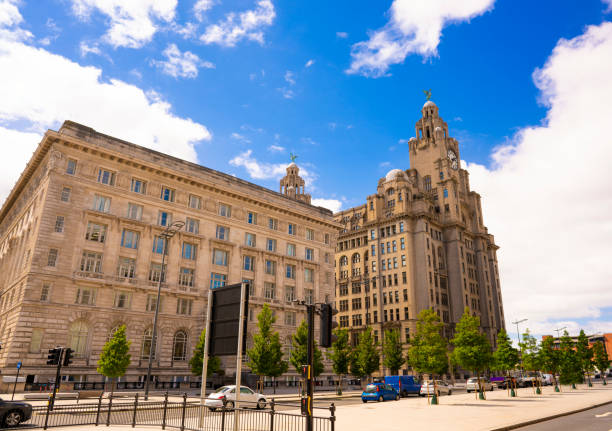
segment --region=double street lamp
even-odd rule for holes
[[[161,269],[158,284],[158,288],[153,326],[151,342],[150,342],[148,358],[148,366],[145,384],[145,392],[144,397],[145,401],[148,400],[149,388],[151,377],[152,363],[154,354],[157,347],[157,325],[159,312],[161,293],[162,282],[165,282],[165,257],[168,251],[168,244],[170,239],[185,226],[185,222],[181,221],[177,221],[166,227],[166,229],[160,234],[160,238],[164,241],[163,247]]]
[[[519,361],[520,367],[521,370],[522,370],[522,347],[520,341],[520,337],[519,324],[529,320],[526,318],[522,319],[511,322],[516,325],[517,329],[517,340],[520,353]],[[521,372],[521,376],[522,375],[522,371]]]

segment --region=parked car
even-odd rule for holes
[[[450,395],[452,394],[452,388],[447,382],[440,380],[435,380],[435,390],[437,395],[439,396],[443,394]],[[420,396],[433,395],[434,393],[434,381],[430,380],[425,382],[421,385],[420,392]]]
[[[478,377],[471,377],[466,382],[466,389],[468,393],[479,390]],[[494,386],[486,377],[480,377],[480,384],[485,391],[494,391]]]
[[[415,378],[414,376],[402,375],[397,376],[385,376],[384,383],[392,387],[399,393],[401,397],[406,397],[410,394],[419,395],[420,393],[421,386]]]
[[[14,401],[5,401],[0,398],[0,428],[16,427],[21,423],[30,419],[32,415],[32,407],[29,403]]]
[[[209,395],[205,401],[205,406],[209,408],[212,411],[223,406],[223,401],[226,400],[226,408],[231,409],[234,407],[236,399],[236,385],[228,385],[220,388]],[[264,395],[255,392],[249,388],[241,385],[240,394],[240,402],[247,402],[242,406],[247,407],[254,407],[258,409],[262,409],[265,408],[267,403]]]
[[[367,385],[361,396],[363,404],[369,401],[376,401],[380,402],[388,400],[400,400],[400,394],[391,386],[384,383],[372,383]]]
[[[552,374],[542,374],[541,377],[541,383],[543,386],[552,385],[553,385],[554,381],[553,376]]]

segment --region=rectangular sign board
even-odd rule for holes
[[[214,356],[228,356],[237,354],[238,346],[239,324],[241,293],[241,283],[224,286],[213,289],[212,300],[212,307],[210,325],[210,342],[209,355]],[[245,294],[243,332],[244,333],[242,350],[245,352],[246,346],[246,342],[249,290],[250,286],[247,282]]]

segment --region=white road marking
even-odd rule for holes
[[[610,415],[612,415],[612,412],[607,412],[602,414],[596,415],[594,416],[598,418],[602,417],[606,417]],[[611,429],[610,431],[612,431]]]

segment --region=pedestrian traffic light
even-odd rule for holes
[[[311,407],[310,409],[312,397],[302,397],[301,400],[301,414],[304,415],[310,415],[311,413]]]
[[[66,348],[65,351],[64,355],[63,366],[68,366],[72,363],[73,349],[69,348]]]
[[[333,330],[338,326],[337,322],[333,321],[333,317],[338,311],[334,309],[331,304],[321,304],[320,323],[320,347],[331,347],[333,343],[337,337],[333,334]]]
[[[311,377],[310,368],[310,366],[308,365],[302,365],[301,368],[301,373],[303,378],[308,379]]]
[[[62,349],[60,348],[55,348],[53,349],[49,349],[48,352],[48,356],[47,365],[58,365],[60,362]]]

